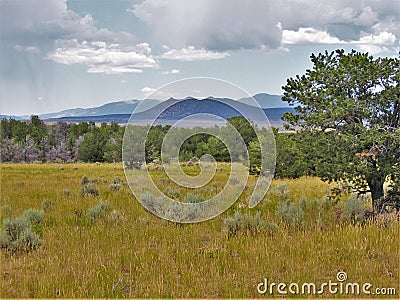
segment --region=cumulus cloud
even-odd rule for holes
[[[147,43],[138,44],[134,47],[124,47],[119,44],[107,44],[106,42],[98,41],[89,42],[85,41],[80,43],[80,42],[76,40],[64,41],[65,45],[48,54],[47,59],[63,64],[80,64],[88,66],[88,73],[103,73],[107,74],[122,73],[141,73],[143,68],[151,68],[158,67],[157,61],[153,57],[151,54],[151,49]]]
[[[149,87],[145,86],[147,87],[142,88],[141,91],[142,92],[144,97],[148,97],[150,94],[154,93],[157,89]]]
[[[294,44],[340,44],[345,42],[340,40],[336,37],[331,36],[328,32],[324,31],[320,31],[313,28],[300,28],[296,31],[290,30],[283,30],[282,37],[282,43],[287,45]]]
[[[169,49],[158,57],[162,59],[176,60],[183,61],[190,61],[207,60],[220,59],[229,56],[229,53],[225,52],[221,52],[213,51],[203,49],[197,49],[193,46],[188,46],[190,47],[179,49]]]
[[[353,1],[341,0],[330,1],[310,0],[297,1],[289,0],[276,1],[272,0],[248,0],[244,1],[214,0],[191,1],[190,6],[183,0],[160,1],[156,0],[146,0],[138,4],[134,5],[130,11],[136,15],[140,20],[147,24],[150,30],[159,41],[178,49],[193,46],[197,49],[224,51],[242,49],[279,49],[282,45],[311,44],[353,44],[359,41],[365,45],[362,39],[366,36],[378,36],[385,32],[392,34],[398,41],[400,34],[400,6],[398,0],[357,0]]]
[[[8,26],[0,26],[2,40],[1,47],[5,56],[13,57],[7,53],[14,51],[29,53],[46,53],[45,58],[61,64],[83,64],[88,66],[88,72],[104,74],[142,72],[142,68],[151,67],[156,67],[157,63],[151,55],[151,49],[148,43],[140,43],[132,33],[122,32],[114,32],[104,28],[97,28],[96,22],[90,14],[82,16],[67,8],[66,0],[38,0],[34,1],[2,1],[0,10],[2,23]],[[13,67],[14,62],[8,62],[3,71],[8,73]]]
[[[164,71],[161,73],[166,75],[173,74],[171,75],[178,74],[180,73],[180,70],[176,69],[171,69],[173,70]]]

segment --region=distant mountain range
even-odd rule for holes
[[[183,99],[177,99],[171,98],[165,101],[155,100],[131,100],[114,102],[108,103],[98,107],[88,108],[78,108],[66,110],[58,112],[39,115],[40,118],[48,122],[56,122],[60,121],[69,122],[87,122],[92,121],[98,123],[104,122],[109,123],[113,121],[118,123],[123,124],[128,122],[132,112],[137,108],[137,110],[131,119],[138,124],[147,124],[158,115],[159,124],[172,124],[177,120],[199,113],[204,113],[212,115],[216,115],[224,119],[234,116],[240,115],[239,111],[248,116],[255,122],[262,120],[264,116],[259,109],[255,107],[252,98],[244,98],[236,100],[225,98],[217,98],[209,97],[201,100],[190,97]],[[284,113],[295,111],[287,103],[282,101],[281,96],[275,95],[264,94],[258,94],[253,97],[263,109],[272,126],[281,127],[284,122],[280,119]],[[201,122],[208,121],[215,122],[218,118],[210,116],[206,121],[203,117]],[[14,117],[16,119],[25,119],[29,118],[28,116]],[[2,118],[10,116],[0,116]]]

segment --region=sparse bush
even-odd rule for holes
[[[105,217],[107,213],[111,208],[111,206],[109,202],[107,201],[100,200],[96,205],[88,210],[88,217],[89,221],[94,222],[99,219]]]
[[[95,184],[91,183],[88,183],[81,187],[79,192],[82,197],[87,196],[93,196],[95,197],[99,195],[99,191]]]
[[[29,228],[29,223],[26,219],[26,218],[21,217],[17,217],[15,218],[7,218],[3,220],[3,232],[1,233],[5,234],[5,236],[9,238],[10,241],[14,241],[18,239],[20,235],[25,229]]]
[[[202,194],[192,193],[188,193],[185,197],[183,201],[183,202],[190,203],[199,203],[205,201],[205,199],[203,195]]]
[[[158,200],[156,203],[156,200],[154,196],[150,193],[147,190],[147,192],[139,196],[140,201],[144,207],[154,213],[164,210],[164,208],[159,205]]]
[[[171,181],[169,178],[163,177],[158,180],[158,185],[165,185],[170,183]]]
[[[299,203],[299,205],[303,210],[307,209],[307,208],[309,205],[308,201],[306,196],[303,195],[300,199],[298,205]]]
[[[70,196],[71,195],[71,191],[69,189],[65,189],[64,188],[63,193],[65,196]]]
[[[224,229],[227,233],[229,238],[236,236],[240,234],[245,236],[249,235],[254,236],[258,234],[263,233],[274,234],[278,229],[278,225],[274,223],[265,221],[261,216],[260,212],[258,212],[254,215],[243,215],[240,211],[236,211],[234,215],[225,219],[224,224]]]
[[[284,182],[277,184],[277,185],[269,190],[269,191],[272,195],[277,196],[281,198],[288,199],[290,198],[289,194],[289,190],[286,182]]]
[[[229,179],[229,183],[233,185],[236,185],[240,183],[239,179],[235,177],[230,177]]]
[[[31,223],[24,217],[18,217],[16,218],[8,218],[4,219],[3,224],[3,229],[0,235],[0,247],[12,251],[27,251],[35,249],[41,244],[40,238],[38,234],[32,231],[31,227]]]
[[[42,209],[47,212],[48,211],[49,211],[55,206],[55,202],[54,201],[49,199],[46,199],[42,201]]]
[[[361,199],[355,198],[349,198],[345,201],[343,209],[343,214],[342,214],[345,219],[353,224],[357,223],[358,222],[363,222],[365,219],[365,208],[363,203]]]
[[[123,184],[123,180],[118,176],[115,176],[113,180],[113,184]]]
[[[90,177],[89,182],[96,183],[107,183],[107,180],[102,178],[91,178]]]
[[[109,190],[112,191],[119,191],[121,188],[121,184],[115,183],[113,183],[109,185]]]
[[[112,223],[116,223],[124,220],[124,215],[120,211],[113,209],[107,217],[107,220]]]
[[[30,208],[30,209],[25,210],[23,214],[22,213],[22,218],[24,218],[32,225],[38,225],[42,224],[44,220],[45,214],[44,210],[39,210]]]
[[[262,199],[261,194],[259,193],[255,193],[251,195],[250,201],[254,203],[255,201],[255,203],[259,203]]]
[[[89,178],[85,176],[82,177],[81,185],[85,185],[89,183]]]
[[[296,227],[300,227],[303,226],[305,221],[304,212],[300,205],[288,202],[286,202],[279,205],[276,210],[276,214],[279,219],[284,222],[288,225]]]
[[[180,195],[180,190],[179,188],[167,187],[165,191],[165,194],[170,197],[173,198],[178,198]]]

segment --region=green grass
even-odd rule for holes
[[[223,214],[209,221],[197,224],[179,225],[162,220],[143,209],[138,202],[128,191],[123,170],[120,164],[65,164],[63,171],[58,164],[1,164],[1,207],[7,205],[12,209],[3,209],[1,219],[20,215],[28,208],[41,209],[43,201],[50,200],[55,203],[46,213],[41,232],[42,245],[36,250],[24,253],[12,253],[1,249],[1,267],[0,298],[21,297],[78,297],[83,298],[100,297],[183,297],[187,298],[240,297],[259,297],[256,286],[266,277],[271,282],[314,282],[318,284],[330,280],[335,281],[337,271],[346,271],[350,282],[370,282],[375,287],[395,287],[399,294],[399,221],[393,221],[385,227],[369,222],[364,225],[339,224],[335,214],[335,207],[319,211],[318,199],[328,194],[330,186],[316,178],[302,178],[295,180],[275,180],[273,186],[286,181],[292,202],[296,203],[305,195],[309,204],[305,207],[305,225],[300,230],[278,221],[275,211],[280,202],[279,196],[270,194],[254,210],[246,207],[256,178],[251,177],[244,192],[235,205]],[[228,239],[227,234],[223,229],[225,219],[238,209],[245,214],[255,214],[258,210],[265,221],[278,223],[279,229],[273,234],[241,235]],[[102,200],[107,202],[124,217],[115,222],[104,216],[94,223],[87,220],[87,211]],[[79,192],[83,176],[102,179],[96,183],[100,193],[99,197],[80,197]],[[216,192],[210,189],[220,190],[227,181],[227,172],[218,171],[214,182],[205,188],[206,198]],[[119,191],[110,191],[109,186],[116,176],[124,180]],[[155,182],[166,175],[160,171],[154,171]],[[179,197],[183,199],[189,191],[182,189]],[[167,182],[162,188],[177,187]],[[67,196],[63,190],[71,190]],[[342,201],[336,207],[343,207]],[[334,295],[324,294],[328,298]]]

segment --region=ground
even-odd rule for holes
[[[338,218],[337,211],[341,204],[322,211],[314,209],[322,198],[329,193],[330,186],[316,178],[302,178],[295,180],[273,180],[272,188],[280,186],[285,182],[293,202],[298,202],[302,196],[306,196],[305,225],[298,229],[281,222],[275,212],[281,195],[271,193],[255,209],[248,209],[245,205],[255,178],[251,177],[243,195],[234,206],[223,214],[209,221],[196,224],[181,225],[162,220],[146,211],[132,195],[125,181],[124,173],[121,164],[1,164],[1,189],[2,219],[20,215],[28,208],[41,209],[46,200],[52,200],[54,206],[46,207],[45,220],[40,229],[42,244],[38,249],[28,252],[12,252],[1,249],[1,268],[0,297],[45,297],[49,298],[62,297],[183,297],[187,298],[238,297],[263,297],[257,291],[257,285],[266,278],[271,282],[297,283],[312,282],[319,286],[324,282],[337,281],[337,272],[346,272],[348,278],[346,282],[371,283],[374,288],[396,288],[397,298],[399,291],[399,264],[400,224],[396,219],[382,224],[372,221],[354,225],[344,222]],[[264,220],[277,223],[279,229],[272,234],[240,235],[229,239],[224,229],[224,219],[234,214],[235,209],[241,209],[245,215],[259,211]],[[109,201],[112,207],[107,217],[102,218],[95,222],[88,222],[87,213],[100,199]],[[100,193],[97,197],[81,197],[79,191],[83,175],[95,180]],[[110,190],[110,185],[117,175],[124,182],[119,190]],[[226,183],[227,171],[220,167],[220,174],[215,178],[222,183]],[[153,171],[154,177],[157,181],[163,176],[161,171]],[[323,296],[330,297],[334,296],[324,291]]]

